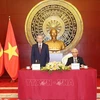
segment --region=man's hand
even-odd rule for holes
[[[84,65],[82,63],[81,68],[84,68]]]

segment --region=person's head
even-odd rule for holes
[[[38,43],[42,43],[43,39],[43,35],[39,34],[38,34],[36,38],[36,40]]]
[[[55,29],[51,29],[50,32],[50,36],[53,37],[57,37],[57,30]]]
[[[77,57],[78,55],[78,50],[75,48],[74,47],[71,51],[71,52],[73,56],[73,57]]]

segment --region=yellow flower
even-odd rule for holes
[[[46,64],[47,65],[40,70],[46,70],[50,71],[55,70],[60,70],[58,69],[63,70],[70,70],[70,68],[69,68],[60,62],[57,62],[53,61],[55,62],[50,62]]]

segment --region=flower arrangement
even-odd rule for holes
[[[53,61],[55,62],[50,62],[46,64],[46,66],[41,68],[41,70],[50,71],[61,70],[59,71],[66,70],[70,70],[70,67],[66,66],[60,62],[57,62]]]

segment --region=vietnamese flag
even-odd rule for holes
[[[19,54],[18,49],[15,38],[14,33],[11,22],[10,17],[9,19],[8,26],[6,40],[4,50],[4,62],[5,68],[9,75],[12,79],[12,80],[16,80],[18,77],[19,63]]]
[[[3,49],[1,45],[1,42],[0,45],[0,76],[2,76],[4,72],[4,68],[3,61]]]

